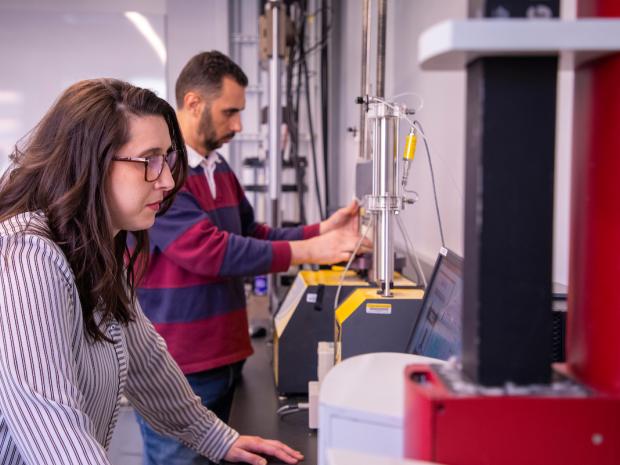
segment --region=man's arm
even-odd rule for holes
[[[159,249],[167,258],[180,267],[192,273],[216,279],[221,277],[246,276],[287,270],[291,263],[291,247],[288,242],[263,240],[231,233],[220,229],[212,223],[190,192],[180,191],[171,207],[163,216],[157,218],[156,222],[149,232],[152,247]]]
[[[240,199],[239,207],[242,224],[243,235],[245,236],[272,241],[282,240],[289,241],[295,241],[309,239],[319,235],[321,227],[319,223],[302,226],[286,228],[274,228],[258,222],[255,219],[253,208],[247,199],[240,185],[237,184],[237,188]]]

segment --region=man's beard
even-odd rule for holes
[[[199,126],[205,130],[205,135],[203,141],[203,145],[207,152],[211,152],[219,148],[234,137],[235,133],[232,132],[218,139],[212,120],[210,108],[204,108],[202,116]]]

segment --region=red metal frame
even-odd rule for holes
[[[456,395],[450,391],[428,365],[411,365],[406,369],[405,416],[405,458],[432,461],[447,465],[615,465],[620,464],[620,397],[602,395],[563,397]],[[424,383],[415,379],[424,378]]]

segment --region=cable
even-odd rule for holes
[[[291,414],[309,410],[309,403],[305,402],[298,402],[300,403],[288,404],[284,405],[280,407],[276,410],[277,415],[281,418]]]
[[[305,169],[301,164],[299,153],[299,117],[298,106],[301,83],[298,72],[296,91],[296,106],[293,101],[293,76],[294,66],[292,58],[295,56],[305,34],[305,22],[303,22],[299,28],[298,36],[292,45],[290,58],[287,65],[286,105],[287,111],[287,124],[291,142],[291,147],[290,156],[294,166],[296,183],[298,187],[297,195],[299,214],[299,219],[302,224],[307,223],[304,198]],[[302,14],[298,5],[296,9],[297,14],[300,18]],[[295,21],[297,24],[298,20],[296,17]]]
[[[398,226],[404,239],[406,243],[406,248],[408,257],[416,273],[417,284],[419,284],[421,278],[425,288],[427,287],[427,282],[419,261],[418,256],[405,228],[400,217],[401,216],[396,216]],[[414,260],[411,259],[410,249],[413,254]]]
[[[326,0],[321,0],[321,33],[325,40],[321,48],[320,67],[320,88],[321,110],[322,135],[323,153],[323,175],[325,186],[324,191],[325,199],[326,217],[329,213],[330,201],[330,187],[328,167],[329,165],[329,136],[328,113],[328,95],[329,91],[328,78],[328,31],[331,26],[328,22],[327,16],[329,7]]]
[[[313,52],[321,48],[326,44],[330,37],[330,33],[332,28],[333,18],[333,9],[330,5],[324,9],[330,12],[330,20],[324,31],[322,31],[324,35],[322,38],[305,50],[304,54],[295,61],[300,61],[304,59]],[[314,16],[323,10],[323,7],[318,9],[312,14],[305,14],[303,21],[306,21],[308,17]]]
[[[445,239],[439,206],[436,185],[429,146],[428,147],[428,142],[421,124],[417,119],[413,121],[404,114],[401,116],[410,124],[412,128],[417,129],[423,140],[429,165],[433,190],[435,207],[438,223],[442,246],[445,247]],[[399,110],[399,107],[379,97],[372,97],[372,100],[382,103],[395,110]]]
[[[422,134],[430,170],[431,177],[436,211],[442,247],[446,247],[442,221],[439,206],[433,167],[432,164],[430,152],[427,140],[421,123],[416,119],[413,124],[417,126],[421,134]]]
[[[302,67],[304,71],[305,79],[305,87],[306,105],[309,127],[311,144],[313,161],[313,168],[315,180],[315,188],[319,212],[320,220],[324,220],[326,218],[324,214],[322,203],[322,198],[319,184],[318,173],[317,160],[316,145],[314,133],[314,128],[310,103],[309,81],[307,65],[305,56],[302,61]]]
[[[334,301],[334,311],[338,308],[339,304],[339,298],[342,286],[347,273],[362,243],[366,237],[374,222],[374,215],[371,215],[370,218],[369,223],[364,233],[360,238],[357,243],[352,254],[347,263],[340,277]]]

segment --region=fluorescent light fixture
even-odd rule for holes
[[[125,12],[124,15],[136,28],[140,32],[157,54],[162,64],[166,64],[167,54],[165,46],[161,38],[154,29],[148,19],[140,13],[136,12]]]
[[[0,104],[18,104],[22,102],[22,93],[15,91],[6,91],[0,90]]]

